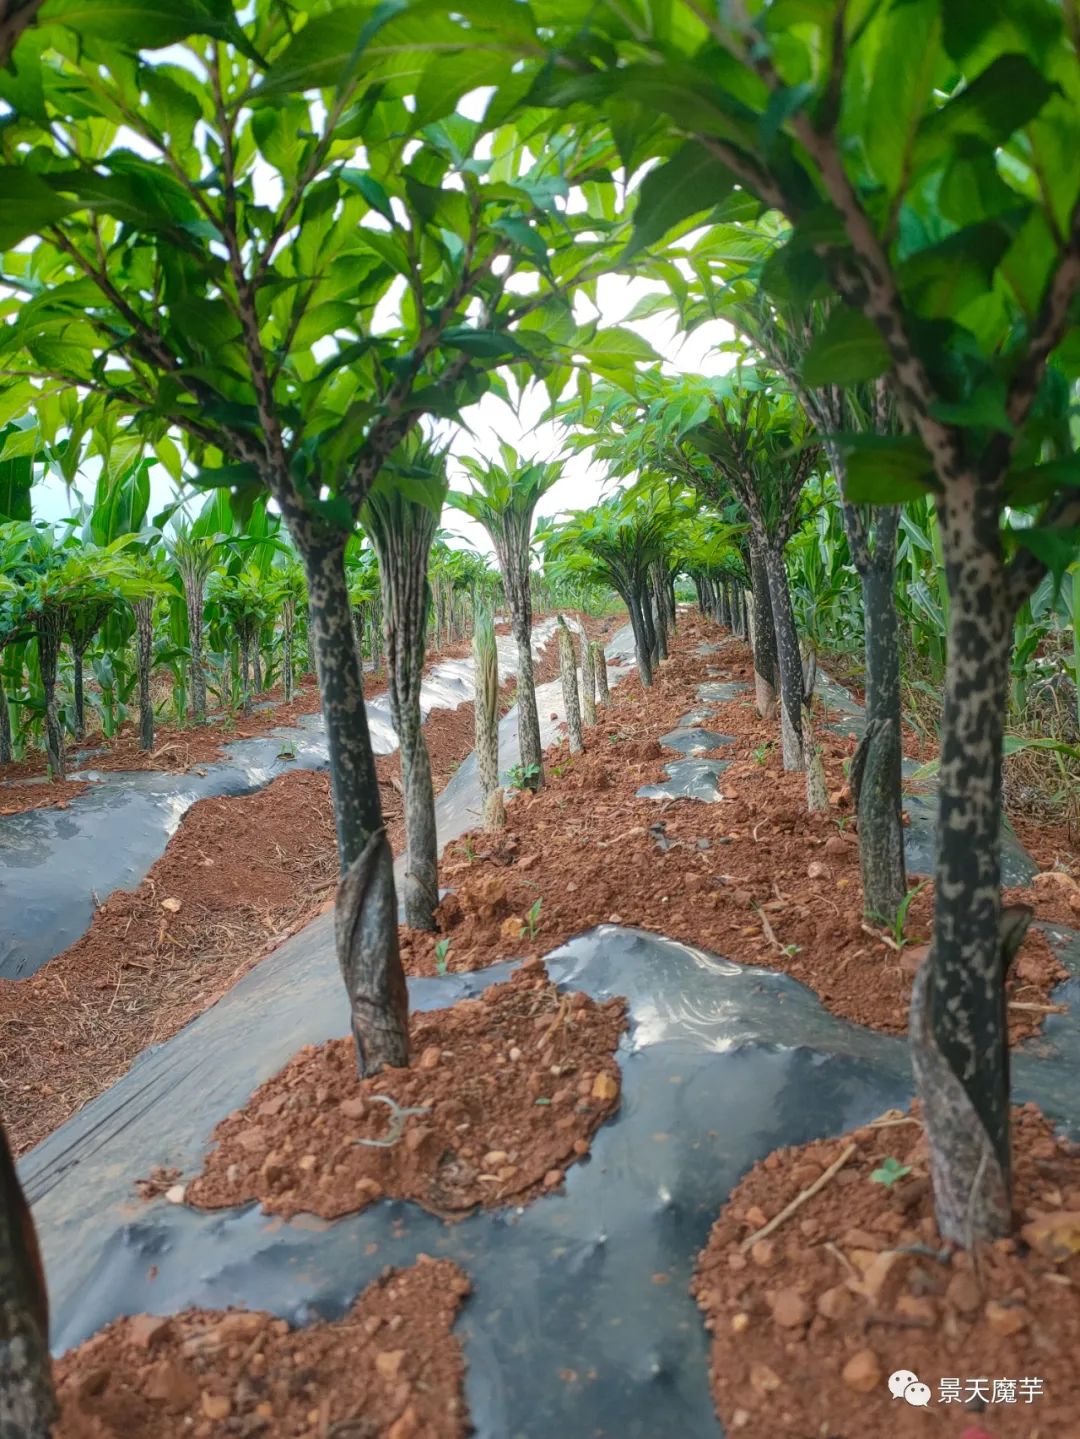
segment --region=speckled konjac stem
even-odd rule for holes
[[[309,638],[315,656],[327,735],[342,884],[337,897],[335,926],[339,962],[350,1000],[353,1032],[361,1073],[372,1073],[384,1066],[408,1063],[408,1000],[399,948],[392,854],[383,823],[375,764],[365,710],[359,657],[353,633],[344,563],[345,536],[301,543],[309,590]]]
[[[0,1436],[4,1439],[49,1439],[57,1412],[48,1346],[48,1308],[45,1281],[31,1211],[21,1190],[6,1136],[0,1127]]]

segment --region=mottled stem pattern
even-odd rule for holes
[[[581,753],[583,749],[583,738],[578,686],[577,665],[573,640],[564,618],[560,614],[558,622],[558,641],[561,683],[566,719],[570,753]]]
[[[0,1436],[4,1439],[50,1439],[57,1411],[48,1345],[48,1306],[45,1282],[32,1215],[20,1186],[6,1136],[0,1126]]]
[[[153,656],[153,617],[154,601],[152,597],[142,597],[133,604],[136,622],[136,659],[138,678],[140,726],[140,748],[150,752],[154,745],[154,714],[150,686]]]
[[[338,959],[350,1002],[352,1030],[361,1074],[372,1074],[386,1065],[401,1066],[409,1062],[408,997],[400,955],[392,854],[383,823],[375,762],[366,718],[359,657],[353,635],[344,560],[345,537],[309,537],[301,532],[298,538],[309,586],[309,631],[317,667],[328,744],[341,877],[335,908],[335,934]]]

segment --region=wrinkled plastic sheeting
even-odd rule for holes
[[[706,802],[716,802],[724,798],[720,788],[719,777],[730,765],[730,761],[706,759],[688,759],[669,763],[665,766],[666,782],[642,786],[636,792],[636,797],[657,800],[690,799]]]
[[[5,918],[0,937],[0,978],[24,979],[77,940],[89,927],[96,904],[118,889],[134,890],[163,851],[187,810],[200,799],[250,794],[292,769],[324,770],[329,764],[322,714],[313,714],[266,734],[225,744],[225,759],[177,773],[150,771],[127,773],[76,771],[72,777],[95,781],[63,809],[46,808],[0,817],[0,910]],[[453,708],[474,697],[472,660],[441,661],[424,679],[421,708],[425,717],[435,708]],[[367,701],[368,722],[376,754],[388,754],[398,746],[385,693]],[[516,669],[516,645],[509,636],[497,636],[500,677],[505,678]],[[533,629],[533,650],[539,654],[553,634],[556,621],[547,618]],[[562,707],[554,692],[544,700],[545,712]],[[511,732],[516,736],[516,711]]]
[[[659,742],[662,746],[687,755],[698,755],[713,749],[722,744],[734,743],[734,738],[699,727],[685,727],[681,726],[660,737]]]
[[[702,707],[688,712],[677,719],[676,724],[678,728],[697,727],[707,726],[709,722],[714,716],[714,711],[708,708]]]
[[[720,1435],[708,1391],[707,1337],[688,1291],[693,1266],[718,1209],[747,1168],[776,1148],[847,1131],[910,1099],[909,1065],[903,1040],[854,1026],[827,1013],[809,990],[785,975],[739,965],[642,931],[605,925],[573,940],[546,958],[560,986],[629,1000],[631,1027],[619,1054],[623,1077],[621,1108],[595,1139],[589,1160],[568,1170],[565,1193],[543,1196],[527,1208],[480,1212],[449,1226],[409,1204],[385,1202],[337,1223],[267,1219],[252,1208],[204,1214],[134,1196],[131,1182],[162,1162],[191,1173],[199,1166],[213,1127],[302,1046],[346,1034],[348,1020],[325,924],[291,940],[287,964],[260,966],[178,1036],[142,1057],[127,1075],[27,1157],[21,1168],[42,1241],[51,1293],[56,1352],[79,1342],[122,1313],[173,1313],[189,1305],[266,1308],[296,1323],[340,1315],[387,1264],[408,1265],[421,1253],[455,1259],[469,1272],[475,1289],[460,1322],[468,1362],[467,1395],[477,1433],[487,1439],[590,1439],[594,1436]],[[1065,1060],[1037,1060],[1022,1051],[1013,1062],[1017,1098],[1034,1098],[1075,1134],[1079,1115],[1075,1048]],[[450,1004],[505,978],[513,966],[503,964],[481,973],[413,981],[410,1001],[419,1010]]]
[[[0,911],[5,919],[0,934],[0,978],[24,978],[80,937],[90,924],[95,904],[117,889],[135,889],[161,853],[189,807],[201,799],[251,793],[285,772],[300,768],[315,770],[327,767],[328,753],[320,716],[305,716],[298,725],[227,745],[228,761],[191,768],[183,772],[76,773],[95,781],[64,808],[37,809],[0,817]]]
[[[696,692],[698,699],[705,703],[720,703],[729,702],[740,697],[749,691],[750,686],[742,681],[730,681],[726,682],[709,682],[698,685]]]
[[[910,874],[933,875],[936,851],[937,802],[935,782],[931,778],[923,782],[921,791],[904,793],[903,806],[910,820],[905,829],[905,858]],[[830,708],[845,716],[841,723],[831,723],[825,726],[842,735],[853,734],[860,739],[865,732],[865,711],[852,694],[818,668],[815,687]],[[1027,885],[1039,869],[1021,845],[1004,814],[1001,829],[1002,884],[1008,887]],[[910,780],[921,768],[918,764],[905,760],[903,766],[905,778]]]

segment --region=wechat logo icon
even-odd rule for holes
[[[888,1378],[888,1386],[893,1398],[902,1398],[913,1407],[924,1407],[929,1404],[931,1397],[931,1390],[929,1386],[920,1382],[916,1374],[906,1370],[897,1370]]]

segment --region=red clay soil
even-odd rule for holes
[[[265,1439],[426,1439],[462,1439],[470,1430],[464,1394],[464,1360],[460,1342],[452,1332],[456,1315],[471,1286],[465,1273],[452,1262],[423,1256],[409,1269],[390,1269],[364,1291],[344,1318],[292,1330],[285,1320],[261,1311],[191,1309],[168,1319],[145,1315],[120,1319],[57,1361],[56,1376],[62,1412],[55,1439],[208,1439],[219,1435],[256,1436]]]
[[[1014,1195],[1018,1235],[968,1253],[943,1244],[934,1221],[925,1137],[919,1119],[894,1112],[852,1134],[772,1153],[748,1172],[723,1208],[700,1260],[693,1289],[711,1336],[710,1372],[715,1405],[727,1433],[758,1439],[859,1439],[878,1434],[914,1439],[930,1434],[986,1439],[1064,1439],[1080,1430],[1080,1148],[1060,1139],[1032,1105],[1013,1111]],[[926,1407],[891,1396],[888,1380],[905,1370],[931,1389]],[[755,1240],[757,1232],[822,1178],[851,1149],[840,1168],[772,1232]],[[871,1176],[889,1157],[911,1170],[889,1188]],[[960,1402],[941,1402],[949,1391],[960,1394]],[[1037,1393],[1018,1381],[1041,1380]],[[1018,1380],[1013,1390],[994,1382]]]
[[[164,852],[135,891],[116,891],[96,910],[88,933],[26,980],[0,982],[0,1085],[3,1089],[3,1119],[16,1154],[26,1150],[117,1079],[145,1047],[163,1041],[211,1005],[266,954],[331,903],[338,872],[328,774],[296,770],[249,795],[204,799],[189,808]],[[431,712],[424,728],[437,793],[473,748],[474,720],[472,703]],[[399,757],[395,754],[376,759],[388,835],[396,853],[403,847],[403,820]],[[536,666],[540,679],[551,678],[558,668],[556,645],[550,643]],[[514,681],[503,685],[503,704],[512,704]],[[613,621],[588,622],[593,634],[609,629]]]
[[[638,787],[664,779],[664,763],[680,757],[656,742],[684,713],[703,707],[695,688],[707,679],[752,679],[748,647],[731,641],[715,656],[695,653],[700,641],[718,639],[717,627],[689,616],[680,623],[673,657],[660,667],[651,692],[632,679],[612,691],[612,705],[586,735],[586,753],[570,757],[565,745],[549,755],[545,789],[516,796],[507,806],[507,830],[498,836],[475,831],[453,846],[440,872],[453,891],[440,906],[441,937],[408,930],[402,935],[406,967],[412,974],[434,973],[436,940],[449,938],[448,969],[466,971],[515,955],[545,953],[592,925],[607,922],[641,926],[743,963],[783,970],[815,990],[829,1010],[859,1023],[894,1033],[906,1028],[912,973],[930,933],[932,889],[925,886],[911,902],[903,943],[863,919],[856,828],[843,766],[855,742],[817,726],[832,804],[825,813],[807,813],[804,775],[783,772],[775,726],[760,719],[749,696],[711,705],[707,728],[737,738],[712,753],[733,763],[721,778],[722,802],[637,800]],[[1066,976],[1042,933],[1032,930],[1020,950],[1010,984],[1010,1031],[1015,1042],[1040,1028],[1053,986]],[[1048,881],[1007,898],[1029,898],[1040,916],[1056,916],[1059,883]],[[518,924],[538,900],[541,908],[534,938],[516,939]]]
[[[246,716],[240,713],[218,716],[203,725],[156,724],[154,750],[142,750],[136,720],[125,721],[111,740],[98,733],[88,735],[84,741],[68,746],[69,767],[76,767],[72,750],[101,749],[78,767],[103,772],[127,772],[151,770],[178,771],[221,758],[225,744],[266,733],[275,728],[296,723],[302,716],[318,712],[320,703],[316,676],[311,672],[298,678],[293,700],[286,704],[280,684],[254,697],[260,707]],[[62,807],[86,787],[87,781],[52,781],[20,787],[19,782],[48,776],[46,753],[37,749],[21,760],[0,765],[0,816],[46,807]],[[429,652],[426,667],[451,659],[466,657],[471,651],[471,639],[463,639]],[[548,646],[537,673],[537,683],[558,676],[557,647]],[[601,621],[576,613],[592,637],[609,632],[615,623],[611,618]],[[364,676],[369,699],[385,693],[385,673],[378,671]],[[509,624],[496,625],[496,634],[509,634]]]
[[[102,748],[101,752],[76,763],[69,744],[68,767],[104,772],[163,771],[178,772],[219,759],[226,743],[263,734],[279,726],[294,724],[303,716],[318,711],[320,702],[315,676],[303,676],[292,701],[286,704],[279,686],[258,696],[258,704],[268,704],[269,708],[214,719],[205,725],[178,726],[157,722],[153,750],[142,750],[136,722],[126,721],[111,741],[98,734],[79,743],[79,750]],[[48,773],[45,755],[37,750],[23,760],[0,766],[0,815],[49,806],[60,806],[86,787],[87,781],[49,781],[23,785],[18,782],[31,779],[39,781]]]
[[[260,1201],[264,1212],[290,1217],[305,1211],[330,1220],[358,1211],[385,1197],[414,1201],[443,1217],[459,1217],[478,1208],[523,1203],[562,1184],[566,1168],[588,1153],[591,1136],[618,1106],[620,1083],[615,1051],[626,1023],[625,1001],[612,998],[600,1006],[582,992],[560,994],[538,959],[519,968],[510,979],[446,1009],[413,1014],[409,1028],[414,1065],[360,1081],[351,1039],[304,1047],[283,1070],[258,1088],[245,1106],[219,1123],[204,1169],[186,1189],[186,1200],[197,1208],[214,1209]]]

